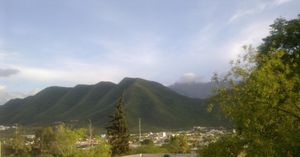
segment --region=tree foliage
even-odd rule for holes
[[[141,145],[154,145],[154,144],[153,140],[149,139],[144,139],[141,143]]]
[[[214,80],[220,87],[216,90],[218,95],[212,98],[212,103],[220,105],[225,114],[232,120],[236,127],[238,136],[246,141],[245,146],[245,151],[248,156],[300,156],[300,69],[300,54],[299,50],[300,46],[300,39],[299,35],[300,27],[300,15],[298,18],[288,21],[284,19],[278,19],[272,26],[271,35],[265,38],[263,44],[256,50],[250,47],[246,47],[247,54],[242,58],[234,62],[231,70],[226,76],[222,77],[215,76]]]
[[[153,144],[149,144],[151,145],[142,145],[138,147],[134,148],[133,147],[130,151],[130,154],[134,154],[147,153],[165,153],[169,152],[167,148],[161,146],[157,146]]]
[[[5,145],[5,153],[7,156],[22,157],[32,157],[30,156],[39,157],[87,157],[85,156],[94,157],[99,157],[97,156],[106,157],[110,157],[110,146],[103,140],[99,138],[97,139],[98,143],[95,147],[92,147],[87,149],[83,149],[77,148],[76,143],[77,142],[82,139],[86,136],[86,129],[78,129],[72,130],[68,128],[63,125],[57,125],[59,126],[47,127],[36,130],[34,141],[26,140],[22,134],[18,132],[14,138]]]
[[[213,143],[208,144],[210,145],[200,147],[198,151],[199,153],[199,157],[220,157],[224,156],[229,157],[236,157],[241,153],[243,149],[243,145],[245,144],[245,141],[241,140],[238,136],[234,135],[224,135],[226,136],[222,137],[217,141]]]
[[[300,45],[299,47],[300,39],[300,13],[297,18],[291,20],[287,20],[283,18],[280,18],[275,21],[271,26],[271,28],[270,35],[263,39],[264,42],[258,47],[259,51],[262,55],[266,55],[270,54],[273,50],[283,50],[286,52],[284,57],[282,58],[287,61],[291,58],[295,58],[298,53],[299,55],[300,49]]]
[[[171,136],[168,142],[164,147],[167,148],[169,152],[174,153],[188,153],[190,150],[190,148],[188,144],[188,140],[186,136],[184,135],[178,135],[174,136]]]
[[[23,136],[22,135],[23,131],[21,127],[20,128],[16,128],[16,132],[13,138],[8,141],[8,143],[4,145],[5,153],[5,155],[19,157],[25,157],[30,156],[30,153],[32,149],[29,145],[26,144],[26,138]]]
[[[110,119],[110,124],[107,128],[106,126],[107,132],[108,140],[111,146],[112,153],[113,155],[126,153],[127,152],[129,151],[129,134],[127,122],[125,115],[124,106],[124,102],[122,97],[120,97],[118,101],[116,107],[115,112],[111,117],[110,115],[111,121]]]
[[[71,155],[76,153],[77,149],[75,144],[79,139],[84,137],[86,131],[84,129],[72,130],[67,128],[63,125],[57,125],[59,126],[52,127],[48,127],[40,129],[36,131],[35,145],[34,146],[36,155],[37,154],[51,154],[54,156],[71,156]]]

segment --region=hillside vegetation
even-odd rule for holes
[[[17,99],[11,100],[4,105],[0,107],[0,124],[11,124],[18,123],[28,125],[35,125],[48,124],[61,121],[64,122],[75,122],[79,124],[87,123],[89,119],[98,126],[104,128],[108,120],[108,116],[112,114],[117,99],[123,94],[125,103],[125,110],[129,125],[132,130],[136,129],[138,124],[138,118],[142,119],[143,129],[150,129],[154,130],[165,129],[178,129],[190,127],[197,125],[208,126],[219,126],[225,124],[213,113],[207,112],[207,104],[205,100],[191,98],[183,96],[156,82],[135,78],[125,78],[118,85],[110,82],[103,82],[93,85],[78,85],[73,88],[57,87],[50,87],[45,89],[33,96],[22,99]]]

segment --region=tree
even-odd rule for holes
[[[99,137],[96,137],[98,142],[98,143],[95,147],[85,150],[80,150],[73,154],[75,155],[72,156],[77,157],[109,157],[111,155],[110,152],[110,145],[105,141]]]
[[[46,155],[44,154],[50,155],[50,154],[54,156],[68,156],[76,154],[77,150],[76,145],[75,145],[77,141],[85,135],[86,131],[85,129],[80,129],[72,130],[68,128],[63,125],[56,125],[58,126],[42,128],[36,131],[35,146],[34,148],[35,154]]]
[[[34,150],[33,150],[35,155],[42,154],[50,154],[50,150],[51,150],[54,144],[54,141],[56,141],[56,134],[54,132],[52,127],[47,127],[39,129],[35,132],[35,139],[34,146]]]
[[[300,49],[299,45],[300,41],[300,13],[297,18],[291,20],[287,20],[283,18],[276,19],[274,23],[274,24],[271,25],[271,28],[270,35],[263,39],[264,42],[258,47],[259,52],[263,54],[264,55],[269,54],[274,50],[283,50],[287,53],[285,54],[287,58],[291,57],[295,57],[295,55],[299,53]],[[286,59],[285,57],[282,59]]]
[[[21,130],[16,132],[16,136],[5,144],[5,156],[28,157],[32,156],[39,157],[83,157],[89,156],[90,157],[110,157],[110,147],[108,143],[99,137],[96,136],[98,144],[94,147],[87,149],[83,149],[77,148],[76,143],[85,137],[87,132],[86,129],[75,129],[73,130],[68,128],[63,125],[57,125],[57,126],[41,128],[36,131],[34,141],[27,139],[21,134]]]
[[[214,80],[219,86],[216,92],[218,94],[211,99],[212,103],[221,107],[223,112],[231,119],[235,126],[237,131],[237,135],[242,139],[247,140],[244,144],[246,153],[250,156],[300,156],[300,76],[300,58],[299,54],[300,42],[299,43],[300,19],[298,15],[298,19],[288,21],[283,19],[278,19],[272,26],[271,35],[264,39],[264,43],[256,50],[250,47],[246,48],[247,54],[242,58],[234,62],[231,70],[226,76],[222,77],[215,76]]]
[[[122,97],[120,97],[117,103],[115,111],[113,115],[109,117],[111,118],[110,122],[110,126],[106,127],[107,130],[108,140],[111,145],[112,155],[122,154],[129,151],[129,134],[127,122],[125,115],[124,108],[124,102]]]
[[[22,135],[23,131],[21,127],[17,127],[19,128],[16,128],[16,132],[14,137],[10,140],[9,140],[7,144],[4,145],[5,149],[5,154],[11,156],[20,157],[24,157],[31,156],[31,154],[30,153],[32,148],[31,147],[27,142],[26,144],[26,138],[23,136]]]
[[[141,143],[141,145],[154,145],[154,144],[153,140],[149,139],[144,139]]]
[[[168,144],[165,145],[165,146],[170,152],[175,153],[186,153],[190,151],[190,148],[188,144],[188,140],[186,136],[182,135],[178,135],[176,136],[171,136],[169,140]]]
[[[57,125],[59,126],[52,127],[48,127],[40,129],[36,132],[36,135],[34,151],[34,156],[44,157],[45,156],[49,156],[49,157],[53,156],[64,157],[66,156],[83,157],[87,156],[92,157],[96,157],[100,156],[102,157],[106,157],[110,156],[110,146],[104,141],[98,137],[97,142],[98,140],[98,144],[94,147],[90,148],[86,150],[82,149],[76,147],[76,142],[77,142],[81,139],[82,139],[86,136],[87,130],[85,129],[78,129],[72,130],[68,128],[63,125]]]
[[[243,149],[243,145],[245,144],[245,141],[241,140],[238,136],[234,135],[226,135],[222,137],[215,142],[211,143],[208,145],[203,146],[198,149],[199,157],[226,157],[236,157],[241,153]]]
[[[149,153],[153,154],[154,153],[167,153],[169,152],[167,148],[161,146],[157,146],[153,144],[149,144],[151,145],[142,145],[138,147],[134,148],[131,149],[129,154],[134,154]]]

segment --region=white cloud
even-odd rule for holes
[[[251,24],[240,32],[236,37],[231,40],[225,48],[229,53],[228,57],[231,59],[236,59],[237,56],[243,52],[243,48],[241,48],[245,45],[252,45],[255,47],[259,45],[262,41],[262,38],[266,37],[268,35],[269,31],[269,24],[272,22],[267,20],[266,21],[260,22],[256,22],[252,24]]]
[[[15,51],[7,50],[5,46],[6,46],[6,44],[4,40],[0,38],[0,62],[1,60],[0,64],[4,62],[8,62],[19,59],[20,57],[19,53]]]
[[[275,9],[279,6],[293,1],[294,0],[260,0],[258,1],[254,0],[252,1],[245,1],[245,3],[244,7],[240,7],[229,19],[227,23],[230,24],[238,20],[248,16],[258,14],[262,12],[272,8]],[[253,7],[251,6],[254,5]]]
[[[11,92],[6,89],[6,86],[2,85],[0,85],[0,105],[3,105],[4,104],[11,99],[18,98],[22,98],[32,95],[37,93],[35,91],[27,92],[29,93],[15,92]],[[36,93],[33,93],[34,92]]]
[[[206,81],[210,79],[214,72],[222,73],[229,70],[230,66],[229,62],[235,59],[244,52],[243,47],[245,45],[251,45],[254,47],[258,46],[262,41],[261,39],[267,36],[269,31],[269,26],[272,22],[272,18],[268,20],[263,20],[254,22],[245,27],[237,28],[234,35],[228,37],[216,46],[212,44],[215,43],[214,38],[218,38],[218,35],[207,41],[207,44],[199,42],[197,49],[196,45],[190,48],[191,53],[185,54],[186,60],[193,64],[195,68],[191,67],[190,71],[194,71],[201,74],[205,74],[207,78],[204,78]],[[201,51],[192,51],[199,49]],[[208,37],[210,36],[208,33]]]
[[[131,46],[129,45],[127,46],[121,43],[104,43],[102,46],[106,48],[108,51],[105,56],[108,60],[118,63],[118,62],[127,64],[146,65],[153,65],[157,63],[157,58],[156,54],[158,51],[154,46],[148,43],[138,44],[135,46]]]
[[[268,3],[264,2],[257,2],[257,3],[254,7],[249,9],[249,6],[248,6],[245,8],[241,8],[238,10],[237,10],[235,14],[230,17],[227,23],[230,24],[233,22],[246,16],[249,16],[250,15],[259,13],[263,11],[268,7]]]
[[[5,90],[6,88],[6,86],[2,85],[0,85],[0,92]]]
[[[30,67],[21,67],[17,68],[20,69],[20,77],[35,80],[40,81],[44,81],[55,80],[60,79],[63,75],[64,73],[62,71],[49,69],[38,68]]]
[[[184,75],[180,78],[179,82],[185,82],[183,83],[194,82],[200,82],[201,81],[201,77],[196,74],[192,72],[190,72],[183,74]]]
[[[238,10],[233,16],[232,15],[228,21],[228,25],[229,24],[237,20],[237,19],[242,18],[242,17],[250,14],[255,13],[255,10]]]
[[[7,67],[17,69],[20,71],[17,76],[14,77],[15,80],[23,80],[35,82],[54,83],[61,82],[57,84],[68,82],[68,84],[87,84],[96,83],[100,81],[108,81],[118,82],[124,77],[142,77],[147,78],[154,75],[153,71],[159,71],[158,67],[163,64],[161,57],[162,52],[157,44],[160,39],[158,36],[148,36],[146,37],[147,41],[139,41],[130,43],[126,43],[113,41],[100,42],[96,43],[106,52],[95,53],[93,58],[76,58],[60,56],[55,62],[54,66],[48,66],[42,65],[38,67],[33,64],[16,63],[12,62],[9,64],[2,64]]]
[[[67,63],[73,67],[63,66],[58,70],[56,69],[39,68],[31,67],[20,67],[20,74],[18,75],[18,79],[25,79],[33,81],[48,82],[61,82],[65,81],[77,84],[78,83],[96,83],[102,80],[111,80],[113,81],[120,77],[119,75],[125,73],[120,70],[120,69],[112,67],[107,67],[98,65],[76,62],[70,63],[71,62]]]
[[[273,0],[273,4],[279,6],[277,5],[281,5],[292,1],[294,0]]]

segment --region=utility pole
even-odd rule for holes
[[[16,122],[15,131],[15,136],[17,136],[18,132],[18,124]]]
[[[139,118],[139,142],[141,142],[141,118]]]
[[[89,120],[89,145],[91,148],[92,144],[92,123],[90,119]]]
[[[0,139],[0,157],[2,157],[2,144]]]

